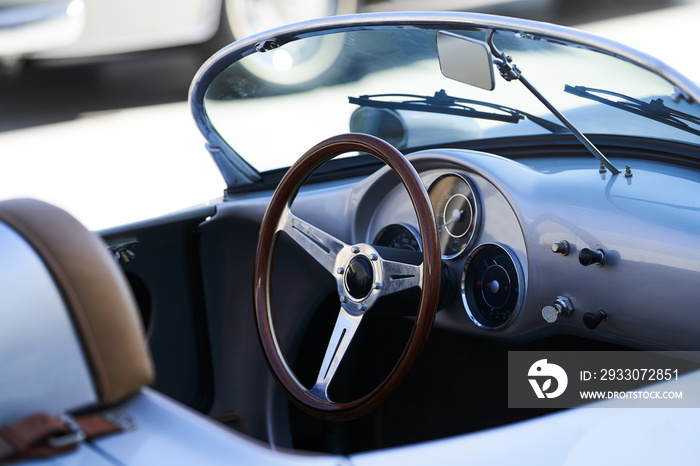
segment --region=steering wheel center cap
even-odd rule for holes
[[[344,282],[345,288],[350,297],[356,300],[362,300],[368,297],[372,289],[374,280],[374,274],[372,264],[368,258],[360,255],[353,258],[348,265],[344,277]]]

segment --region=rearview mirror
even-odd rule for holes
[[[492,57],[489,46],[484,42],[444,31],[438,31],[437,36],[437,44],[439,61],[442,74],[448,78],[490,91],[495,89],[495,82]]]

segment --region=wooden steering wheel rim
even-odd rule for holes
[[[441,272],[441,255],[434,215],[426,189],[416,171],[401,153],[388,143],[372,136],[360,134],[345,134],[332,137],[311,148],[289,169],[275,190],[262,221],[257,244],[254,289],[255,318],[259,339],[269,367],[276,381],[290,400],[307,412],[321,418],[335,420],[352,419],[363,415],[372,410],[382,402],[401,384],[415,364],[426,343],[438,307]],[[376,388],[366,395],[353,401],[339,402],[324,400],[313,395],[298,381],[282,352],[274,330],[274,316],[270,302],[270,281],[273,253],[276,245],[278,223],[285,210],[293,201],[299,188],[319,166],[338,155],[354,151],[363,152],[377,157],[389,166],[398,176],[408,193],[417,216],[421,236],[423,257],[420,305],[410,337],[399,360],[387,376]]]

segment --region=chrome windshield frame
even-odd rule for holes
[[[233,63],[254,52],[259,45],[271,41],[282,44],[298,39],[331,32],[393,27],[411,27],[421,29],[445,29],[456,28],[491,29],[537,35],[545,39],[563,41],[575,46],[597,51],[625,60],[657,74],[675,86],[689,99],[700,103],[700,86],[659,60],[623,44],[572,28],[527,20],[472,13],[444,12],[411,12],[407,13],[373,13],[323,18],[294,24],[251,36],[233,43],[222,49],[205,62],[193,79],[189,94],[189,101],[195,121],[207,142],[207,147],[223,175],[228,188],[250,186],[261,180],[260,173],[242,158],[213,128],[204,109],[204,98],[207,89],[217,75]]]

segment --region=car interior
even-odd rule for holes
[[[636,107],[629,126],[636,134],[598,133],[591,137],[602,160],[552,112],[543,117],[501,105],[492,137],[451,138],[478,134],[468,122],[439,142],[420,135],[431,124],[418,117],[403,128],[420,143],[409,143],[385,117],[393,111],[417,111],[445,129],[441,112],[425,113],[403,96],[379,94],[370,78],[327,75],[304,84],[276,84],[245,63],[246,58],[322,33],[343,36],[351,59],[366,64],[367,74],[426,67],[417,57],[432,51],[430,72],[451,83],[461,71],[435,68],[451,52],[435,49],[434,40],[464,23],[465,48],[483,50],[500,32],[503,46],[523,40],[524,59],[501,73],[527,73],[538,61],[527,54],[537,49],[546,55],[568,41],[510,31],[532,27],[527,21],[506,27],[487,19],[458,16],[412,17],[407,25],[376,15],[352,23],[328,21],[236,43],[205,64],[191,90],[192,104],[212,155],[221,168],[229,185],[221,202],[202,205],[154,219],[90,233],[70,215],[41,201],[21,200],[0,202],[0,247],[17,267],[0,267],[2,293],[12,305],[0,307],[0,317],[14,324],[0,327],[0,345],[28,352],[10,367],[9,384],[0,384],[2,424],[30,411],[78,410],[76,416],[114,408],[133,415],[132,437],[108,436],[94,444],[124,464],[153,461],[166,446],[183,462],[231,461],[339,464],[353,454],[358,464],[380,462],[384,456],[361,456],[413,445],[538,426],[566,426],[566,408],[511,408],[508,395],[509,351],[697,351],[700,250],[697,246],[700,165],[688,123],[670,125],[653,118],[675,137],[665,139],[642,133],[634,123],[645,118]],[[349,130],[320,138],[324,113],[302,123],[315,142],[299,152],[286,127],[299,118],[297,108],[274,107],[269,119],[234,128],[265,144],[290,145],[286,155],[299,161],[260,172],[258,180],[243,182],[256,164],[231,160],[237,152],[224,144],[228,102],[246,98],[261,106],[274,99],[309,99],[307,87],[327,93],[308,106],[324,108],[337,88]],[[408,59],[388,45],[398,37],[433,41]],[[561,99],[590,103],[610,95],[572,84]],[[41,391],[19,393],[15,386],[30,386],[36,361],[41,361]],[[435,90],[418,95],[419,105],[430,106],[450,95]],[[698,114],[696,101],[680,99],[679,107]],[[593,425],[596,414],[581,409],[582,425]],[[384,62],[368,55],[375,50],[389,51]],[[515,118],[514,135],[500,133]],[[31,333],[35,321],[43,321],[40,334]],[[247,100],[237,118],[248,119]],[[578,43],[574,55],[590,52]],[[475,112],[473,102],[458,111]],[[41,341],[30,352],[29,338]],[[631,114],[625,104],[616,116]],[[15,308],[29,309],[21,320]],[[371,90],[361,95],[353,85]]]

